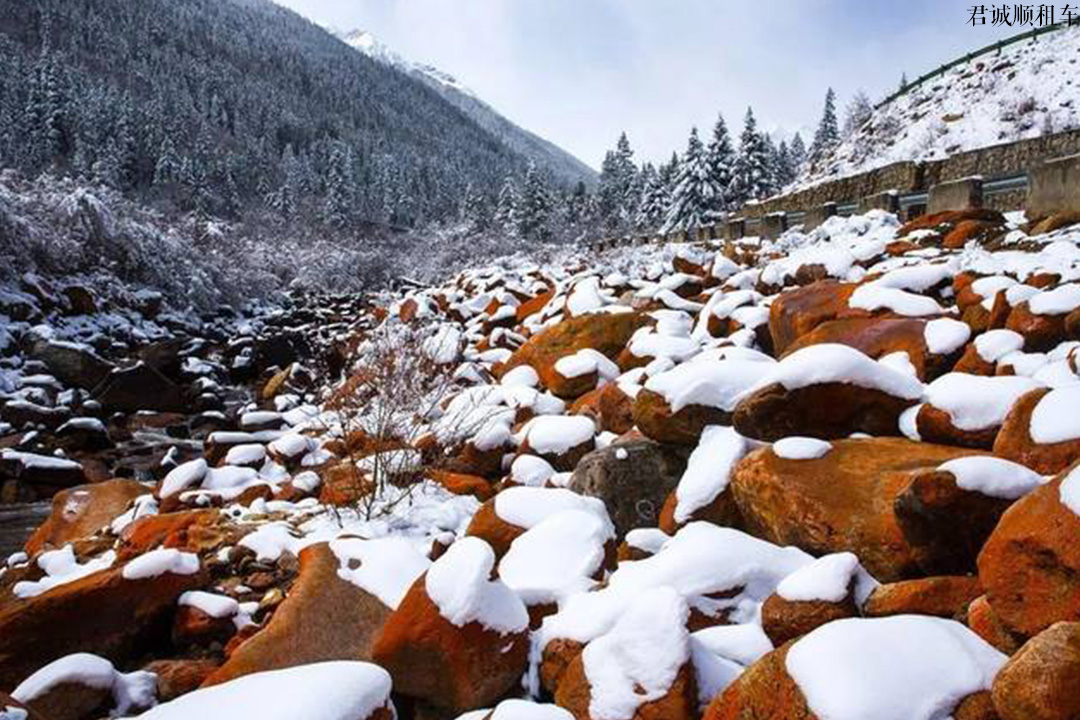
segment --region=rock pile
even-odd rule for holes
[[[37,297],[27,292],[1,416],[10,427],[0,468],[11,496],[53,497],[53,514],[0,574],[0,717],[87,720],[102,716],[446,720],[867,720],[1070,720],[1080,711],[1080,414],[1080,231],[1067,227],[1030,235],[1016,217],[959,214],[909,224],[876,211],[767,241],[620,250],[596,260],[567,254],[541,267],[516,258],[390,299],[324,299],[250,321],[244,334],[236,317],[151,335],[80,340],[30,324]]]

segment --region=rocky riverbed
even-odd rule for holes
[[[261,313],[211,316],[185,328],[140,316],[104,340],[78,336],[70,310],[19,321],[6,362],[4,488],[9,498],[53,498],[52,513],[0,571],[0,694],[0,716],[47,720],[117,717],[288,720],[658,720],[933,720],[1068,720],[1076,717],[1080,635],[1080,364],[1080,232],[1072,215],[1031,220],[976,209],[903,223],[879,210],[768,240],[621,249],[598,257],[563,251],[540,264],[519,256],[372,303],[360,298],[296,298]],[[90,389],[66,371],[99,367],[103,374]],[[172,341],[167,363],[146,349]]]

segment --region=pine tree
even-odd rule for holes
[[[233,218],[239,218],[243,209],[243,203],[236,180],[233,166],[235,163],[235,158],[230,158],[230,161],[226,163],[223,174],[223,211],[226,217]]]
[[[327,225],[340,229],[348,225],[352,218],[355,198],[351,169],[352,164],[351,149],[341,143],[334,143],[328,159],[326,187],[326,198],[323,210],[324,221]]]
[[[163,185],[180,181],[181,165],[171,134],[166,134],[162,142],[155,165],[153,181],[153,185]]]
[[[652,165],[647,163],[642,169],[643,187],[634,226],[639,230],[647,231],[659,229],[664,223],[667,211],[671,203],[667,185],[660,172],[655,169]]]
[[[529,240],[545,241],[550,239],[553,202],[546,178],[534,163],[530,161],[523,185],[517,219],[519,236]]]
[[[579,181],[575,186],[572,192],[567,195],[566,200],[565,218],[568,226],[573,227],[582,225],[585,221],[587,216],[589,200],[589,193],[584,181]]]
[[[118,189],[125,190],[130,190],[136,187],[138,178],[138,152],[134,129],[127,105],[123,103],[118,116],[114,133],[115,153],[119,182]]]
[[[620,135],[615,151],[609,151],[605,156],[601,169],[598,194],[600,210],[606,226],[609,230],[618,231],[627,229],[636,205],[637,195],[634,188],[638,172],[633,160],[633,152],[625,132]]]
[[[902,91],[906,90],[908,86],[908,79],[906,73],[907,72],[903,72],[900,81],[899,86],[899,90]]]
[[[707,154],[698,136],[696,126],[691,132],[687,149],[682,159],[664,226],[661,232],[680,230],[692,231],[707,224],[709,211],[716,199],[719,189],[714,185],[710,172]]]
[[[729,134],[723,116],[719,116],[713,131],[712,138],[707,151],[707,161],[711,178],[718,191],[709,212],[710,219],[717,220],[728,208],[727,190],[731,183],[733,169],[735,161],[735,153],[732,147]]]
[[[855,135],[872,116],[873,108],[869,98],[864,91],[858,90],[846,108],[843,130],[843,137],[847,139]]]
[[[669,196],[674,192],[676,180],[680,167],[680,160],[677,153],[673,152],[669,162],[661,166],[658,171],[661,179]]]
[[[516,235],[518,228],[518,211],[520,203],[519,193],[515,182],[512,176],[507,176],[504,182],[499,194],[495,216],[496,225],[504,232],[512,236]]]
[[[120,189],[122,184],[120,165],[115,141],[110,140],[104,150],[92,165],[91,170],[92,179],[97,184],[116,189]]]
[[[492,219],[490,209],[487,198],[470,183],[466,190],[461,213],[463,222],[467,232],[471,235],[483,233],[490,228]]]
[[[791,156],[791,160],[794,173],[793,179],[796,179],[802,172],[807,159],[807,151],[800,133],[796,133],[789,147]]]
[[[276,191],[272,193],[268,199],[268,204],[287,221],[292,220],[297,212],[301,185],[300,164],[294,153],[292,144],[286,146],[280,162],[280,169],[281,183]]]
[[[67,100],[60,81],[58,65],[53,55],[49,54],[42,57],[35,96],[36,106],[32,117],[37,124],[37,136],[43,160],[50,163],[58,163],[67,156],[71,149]]]
[[[776,160],[775,177],[777,189],[780,189],[792,183],[796,178],[796,170],[792,152],[790,147],[786,141],[782,141],[777,149]]]
[[[744,128],[740,138],[740,146],[735,163],[729,192],[733,202],[741,204],[751,200],[767,197],[772,191],[772,160],[768,145],[757,129],[757,124],[752,109],[748,108],[744,123]]]
[[[819,169],[830,156],[832,152],[839,143],[840,137],[835,107],[835,93],[830,87],[826,94],[824,110],[808,154],[808,160],[812,168]]]

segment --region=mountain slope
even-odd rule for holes
[[[1080,81],[1076,80],[1080,62],[1080,26],[1046,34],[1036,42],[1023,41],[960,64],[876,109],[866,124],[837,148],[830,161],[799,184],[808,184],[871,170],[897,161],[938,159],[959,152],[1080,127]]]
[[[0,154],[0,163],[31,173],[57,168],[132,193],[160,198],[178,184],[182,207],[233,217],[268,202],[287,219],[313,217],[332,209],[340,225],[363,219],[409,226],[455,216],[468,186],[493,194],[507,173],[523,173],[527,159],[426,85],[351,50],[323,29],[266,0],[43,0],[0,4]]]
[[[557,180],[568,183],[583,181],[590,185],[596,181],[596,172],[572,155],[552,143],[517,125],[503,116],[454,77],[432,66],[413,63],[390,49],[369,32],[357,30],[340,35],[343,41],[374,60],[393,67],[419,80],[430,87],[510,148],[550,171]]]

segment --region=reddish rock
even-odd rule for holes
[[[692,446],[697,444],[704,428],[710,425],[731,425],[731,413],[718,408],[691,404],[673,413],[663,395],[643,388],[638,394],[633,406],[633,419],[639,429],[648,437],[659,442]]]
[[[9,718],[4,716],[1,712],[5,709],[16,709],[24,711],[25,716],[19,717],[15,717],[13,713],[8,713],[11,720],[53,720],[50,718],[45,718],[41,714],[26,706],[20,703],[2,691],[0,691],[0,719],[5,720],[9,720]]]
[[[466,535],[482,539],[493,549],[497,557],[501,558],[508,550],[513,541],[524,533],[525,529],[512,524],[499,517],[495,509],[495,499],[493,498],[482,505],[474,515],[466,531]]]
[[[997,615],[1008,629],[1023,636],[1032,637],[1056,622],[1080,619],[1080,523],[1080,517],[1061,502],[1059,490],[1067,472],[1014,503],[1004,514],[978,557],[979,578],[986,591],[987,599]]]
[[[198,608],[188,605],[180,605],[177,609],[173,624],[172,635],[173,643],[179,646],[200,645],[209,645],[216,642],[224,644],[236,633],[236,627],[231,617],[220,618],[211,616]]]
[[[993,702],[1002,720],[1074,720],[1080,717],[1080,622],[1060,622],[1041,632],[1025,644],[998,673],[993,684]]]
[[[928,381],[947,371],[951,357],[931,354],[926,344],[925,335],[927,320],[911,318],[860,318],[836,319],[822,323],[790,344],[783,353],[787,355],[808,346],[827,343],[842,344],[856,349],[875,360],[896,352],[906,352],[920,379]]]
[[[1040,400],[1049,393],[1050,389],[1036,389],[1020,398],[1007,415],[997,436],[994,446],[994,455],[1020,463],[1041,474],[1050,475],[1060,472],[1080,459],[1080,439],[1050,444],[1038,444],[1030,436],[1031,417]]]
[[[224,665],[209,676],[203,686],[215,685],[249,674],[332,660],[371,660],[375,638],[390,614],[390,610],[377,598],[338,576],[340,561],[325,542],[308,547],[300,553],[300,573],[284,601],[276,609],[268,625],[235,649]]]
[[[221,512],[215,508],[145,516],[134,521],[121,532],[117,551],[119,559],[123,560],[135,557],[158,547],[176,548],[189,551],[193,549],[192,539],[200,538],[217,525],[222,517]]]
[[[92,535],[123,513],[131,501],[144,494],[148,494],[149,490],[141,484],[130,480],[117,479],[102,483],[81,486],[62,491],[54,496],[51,515],[26,542],[26,552],[32,555],[47,547],[58,548],[69,542]]]
[[[555,371],[555,363],[560,359],[586,348],[591,348],[614,360],[625,347],[630,338],[636,330],[652,322],[647,314],[633,312],[629,313],[592,314],[566,320],[543,331],[530,339],[512,355],[503,367],[500,375],[520,365],[529,365],[537,371],[544,386],[559,397],[571,399],[581,396],[595,386],[595,378],[565,378]]]
[[[920,470],[932,469],[949,460],[972,453],[963,450],[898,439],[878,438],[832,441],[832,449],[820,459],[792,460],[779,457],[768,447],[749,454],[735,468],[729,488],[742,517],[744,528],[751,534],[779,545],[794,545],[815,555],[847,551],[855,553],[868,571],[882,582],[920,576],[926,572],[919,565],[918,551],[927,546],[914,546],[911,538],[905,536],[895,510],[896,501]]]
[[[85,720],[89,718],[108,717],[115,704],[113,694],[110,688],[95,687],[81,682],[72,681],[56,683],[43,692],[34,697],[23,697],[23,702],[42,717],[51,720]],[[3,713],[4,707],[0,702],[0,720],[8,720]]]
[[[974,560],[1001,517],[1013,501],[989,496],[960,488],[953,473],[928,470],[914,472],[909,483],[894,500],[893,509],[902,532],[912,547],[913,556],[923,571],[932,574],[958,574],[974,572]],[[957,522],[957,518],[964,518],[963,522]]]
[[[368,474],[359,468],[350,461],[346,460],[324,468],[320,473],[319,503],[335,507],[347,507],[357,505],[372,492],[373,486]]]
[[[699,717],[697,693],[694,672],[691,664],[687,663],[678,672],[672,685],[662,697],[640,705],[629,720],[694,720]],[[580,653],[569,665],[562,677],[555,695],[555,703],[571,712],[577,720],[600,720],[590,713],[591,695],[590,685],[584,669],[583,657]]]
[[[661,510],[658,522],[659,529],[672,536],[679,528],[691,522],[701,521],[724,527],[741,528],[741,520],[737,506],[731,493],[726,490],[722,492],[709,504],[692,512],[685,522],[679,522],[675,520],[675,511],[679,502],[674,489],[667,497]]]
[[[1013,655],[1019,648],[1023,641],[1005,627],[987,600],[986,596],[982,595],[971,602],[968,607],[966,623],[970,629],[991,645],[1006,655]]]
[[[942,246],[949,249],[961,249],[972,241],[983,244],[993,240],[1004,232],[1004,225],[993,221],[966,219],[959,222],[943,237]]]
[[[822,281],[798,289],[785,292],[779,295],[770,306],[769,330],[771,335],[775,352],[782,356],[794,342],[823,323],[832,320],[849,311],[848,300],[857,286],[852,284]]]
[[[880,617],[910,614],[929,615],[953,619],[963,619],[970,604],[983,593],[977,577],[965,576],[938,576],[884,584],[875,589],[863,607],[863,614],[868,617]]]
[[[528,620],[523,605],[521,609],[523,619],[520,631],[504,633],[486,627],[478,621],[469,621],[457,626],[441,615],[439,608],[427,594],[425,574],[414,583],[396,610],[390,615],[378,636],[372,653],[373,661],[390,672],[396,692],[444,708],[458,711],[491,705],[518,684],[526,667],[529,644],[527,628]],[[446,563],[455,557],[456,546],[437,562]]]
[[[600,432],[612,432],[620,436],[634,427],[633,411],[634,401],[614,382],[604,385],[579,398],[571,408],[569,413],[585,415],[593,419]]]
[[[213,671],[221,665],[218,661],[211,659],[181,659],[177,660],[160,660],[152,662],[141,669],[145,671],[154,673],[157,677],[157,700],[162,703],[167,702],[197,689]]]
[[[948,412],[928,404],[922,404],[915,419],[919,435],[925,442],[988,450],[992,448],[999,430],[999,426],[992,426],[977,431],[963,430],[955,426]]]
[[[60,586],[33,598],[7,601],[0,608],[0,687],[14,687],[34,671],[59,658],[77,652],[88,652],[105,657],[120,665],[145,653],[159,642],[167,642],[177,598],[184,592],[200,587],[206,582],[205,574],[179,575],[167,572],[156,577],[133,580],[123,579],[121,566],[114,567]]]
[[[785,665],[787,654],[791,647],[791,642],[766,655],[748,668],[722,693],[710,703],[704,714],[703,720],[818,720],[817,716],[811,711],[802,692],[787,673]]]
[[[814,601],[789,601],[774,593],[767,599],[762,608],[762,627],[774,646],[778,647],[819,627],[834,620],[859,616],[859,611],[851,594],[840,602]]]
[[[491,498],[495,492],[490,482],[484,478],[471,475],[438,470],[427,471],[427,476],[436,482],[449,492],[456,495],[471,495],[483,502]]]
[[[516,310],[516,319],[519,324],[530,316],[542,311],[554,296],[554,290],[550,289],[538,295],[521,303]]]
[[[1005,327],[1024,336],[1025,340],[1025,352],[1045,352],[1051,350],[1064,340],[1068,339],[1066,331],[1066,315],[1041,315],[1031,312],[1028,302],[1022,302],[1012,308],[1007,321]]]
[[[743,398],[735,409],[733,423],[736,430],[746,437],[772,442],[786,437],[803,436],[825,439],[844,438],[856,433],[863,433],[875,436],[899,435],[898,418],[915,401],[891,395],[879,390],[861,387],[851,384],[830,382],[790,390],[778,383],[768,385]]]
[[[897,237],[903,238],[918,230],[933,230],[943,236],[965,221],[974,221],[1001,226],[1005,225],[1004,216],[998,211],[987,208],[969,208],[962,210],[950,210],[918,217],[902,226],[897,232]]]
[[[975,344],[971,342],[965,349],[963,354],[953,368],[953,372],[985,376],[991,376],[995,375],[996,369],[996,364],[988,362],[981,357]]]

